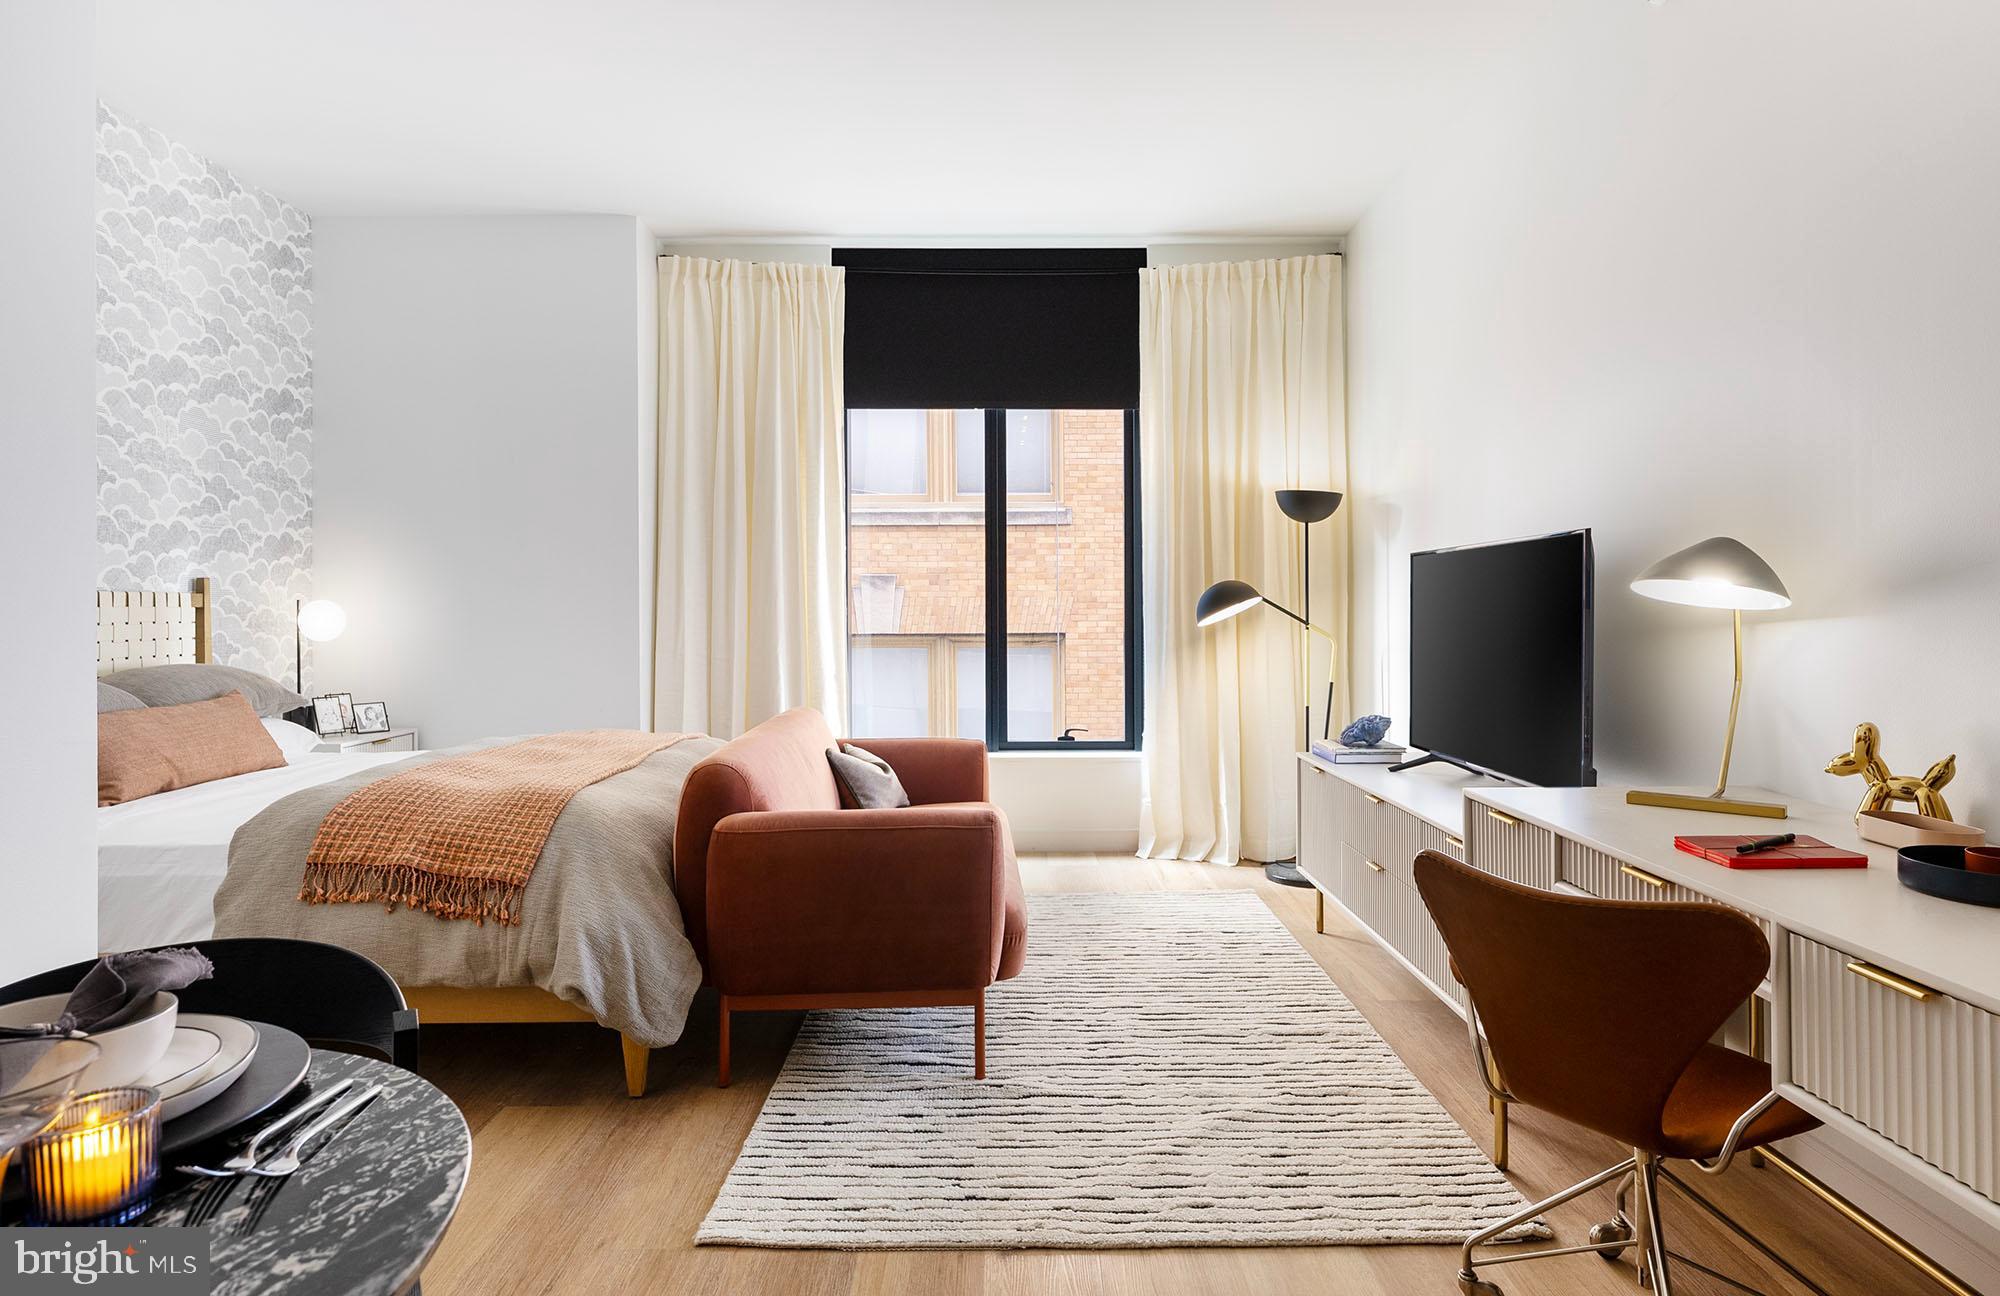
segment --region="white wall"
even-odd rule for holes
[[[1598,541],[1598,762],[1605,783],[1712,781],[1731,683],[1726,615],[1641,600],[1626,585],[1652,559],[1713,534],[1733,534],[1764,555],[1791,587],[1793,609],[1746,618],[1747,678],[1734,781],[1843,804],[1863,788],[1820,772],[1862,719],[1879,722],[1896,772],[1915,773],[1952,751],[1961,767],[1948,798],[1960,817],[2000,829],[2000,698],[1993,647],[2000,634],[2000,256],[1999,8],[1969,0],[1889,7],[1865,0],[1674,0],[1662,6],[1565,0],[1550,43],[1496,86],[1373,207],[1347,240],[1351,469],[1355,487],[1357,700],[1406,717],[1408,553],[1415,549],[1591,525]]]
[[[393,217],[333,216],[317,220],[315,594],[341,602],[352,618],[344,637],[319,647],[309,691],[352,691],[358,700],[387,700],[392,721],[420,725],[426,746],[451,745],[483,736],[587,727],[642,727],[649,546],[641,524],[650,506],[640,453],[652,435],[649,243],[629,216]]]
[[[0,7],[0,171],[7,179],[0,223],[0,439],[7,471],[0,473],[0,551],[9,557],[9,607],[0,645],[0,702],[15,740],[0,746],[0,815],[9,839],[0,855],[0,894],[6,897],[7,930],[0,942],[0,982],[89,956],[97,950],[93,805],[94,739],[90,590],[94,587],[94,168],[93,5],[65,0],[19,0]]]

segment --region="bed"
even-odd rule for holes
[[[678,1039],[700,971],[673,897],[670,852],[674,804],[687,770],[719,742],[697,737],[666,748],[634,769],[578,793],[558,824],[587,813],[641,821],[642,849],[626,845],[623,858],[572,847],[561,868],[537,868],[524,895],[521,927],[442,920],[423,912],[371,904],[305,904],[297,900],[302,855],[297,832],[351,787],[439,757],[434,753],[316,753],[289,749],[286,764],[159,793],[98,810],[100,943],[106,951],[221,936],[262,935],[314,939],[359,950],[394,974],[425,1024],[595,1021],[621,1033],[628,1094],[644,1094],[649,1049]],[[211,662],[206,579],[187,592],[98,592],[98,675],[145,666]]]

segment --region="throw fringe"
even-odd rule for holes
[[[391,911],[400,903],[412,909],[422,909],[442,919],[469,919],[482,926],[489,917],[500,925],[519,925],[524,884],[489,878],[443,875],[415,865],[315,861],[307,864],[298,899],[313,904],[381,902]]]

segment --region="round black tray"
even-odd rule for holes
[[[1942,898],[1963,903],[2000,907],[2000,875],[1971,871],[1964,867],[1964,847],[1944,845],[1915,845],[1898,850],[1898,877],[1901,884],[1914,890]]]

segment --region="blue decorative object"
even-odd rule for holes
[[[1372,714],[1358,718],[1344,728],[1339,737],[1340,743],[1352,747],[1371,747],[1379,744],[1386,735],[1392,723],[1388,716]]]

